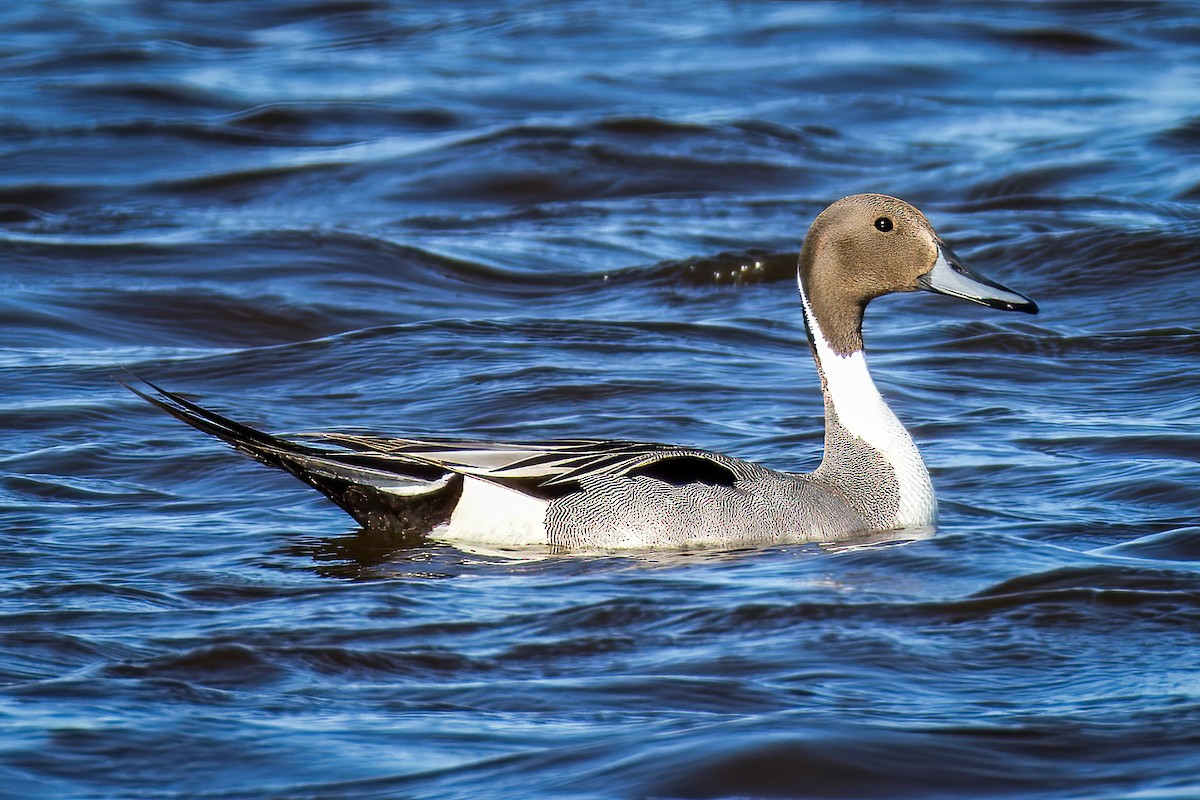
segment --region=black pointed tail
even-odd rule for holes
[[[339,506],[365,528],[391,533],[424,534],[448,520],[461,494],[463,476],[452,473],[432,474],[426,465],[405,463],[393,457],[315,448],[273,436],[214,412],[141,378],[133,376],[153,392],[145,391],[118,378],[127,389],[191,426],[220,439],[264,464],[286,471],[319,491]]]

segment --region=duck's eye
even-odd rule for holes
[[[875,219],[874,225],[880,232],[890,232],[894,226],[893,221],[887,216]]]

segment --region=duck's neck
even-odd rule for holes
[[[834,309],[834,313],[815,313],[802,273],[799,282],[804,315],[824,395],[826,427],[824,457],[814,476],[834,489],[862,518],[866,528],[873,530],[932,526],[936,518],[936,504],[928,471],[909,433],[883,400],[868,371],[861,340],[862,306]],[[819,319],[825,319],[832,330],[832,336],[823,329]]]

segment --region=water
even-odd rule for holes
[[[1195,3],[607,3],[147,2],[59,0],[0,10],[0,425],[0,792],[13,797],[230,798],[855,797],[1192,798],[1200,793],[1200,364],[1200,6]],[[872,305],[865,334],[876,379],[930,462],[941,505],[940,531],[930,540],[835,550],[800,545],[739,552],[509,560],[366,535],[309,489],[186,428],[123,391],[110,377],[125,367],[275,432],[338,428],[505,438],[588,436],[673,441],[722,450],[791,470],[813,467],[821,442],[821,404],[792,282],[795,253],[808,223],[827,202],[860,190],[893,193],[917,203],[969,264],[1040,302],[1040,317],[1005,314],[936,297],[895,296]]]

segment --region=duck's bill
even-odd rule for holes
[[[1033,314],[1039,312],[1036,303],[1028,298],[980,275],[962,263],[947,246],[939,241],[937,259],[933,267],[917,279],[918,286],[927,291],[960,298],[1001,310],[1020,311]]]

